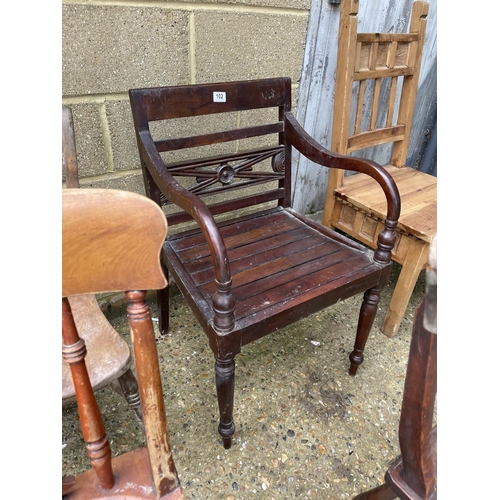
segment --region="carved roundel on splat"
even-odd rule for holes
[[[225,164],[222,164],[218,167],[217,172],[218,180],[223,184],[229,184],[233,181],[235,174],[235,172],[232,166],[227,163],[223,163]]]
[[[273,171],[279,173],[283,173],[285,170],[285,156],[283,150],[273,157],[272,162],[272,167]]]

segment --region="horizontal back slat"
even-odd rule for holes
[[[152,121],[193,116],[198,116],[217,113],[230,112],[269,107],[285,106],[288,111],[290,107],[291,83],[290,78],[277,78],[251,81],[205,84],[197,85],[195,89],[191,86],[180,86],[164,88],[154,88],[129,91],[132,95],[136,92],[143,94],[146,106],[148,120]]]
[[[236,153],[224,154],[216,156],[203,158],[198,158],[195,160],[184,161],[168,164],[168,168],[170,172],[174,173],[179,170],[183,170],[186,166],[197,167],[201,167],[220,164],[222,162],[228,162],[257,157],[266,158],[272,157],[284,149],[282,145],[280,145],[270,147],[260,148],[248,151],[240,151]],[[159,149],[160,153],[163,150]]]
[[[405,125],[397,125],[397,126],[373,130],[354,135],[349,137],[348,142],[347,152],[350,153],[357,150],[403,139],[405,135]]]
[[[378,68],[373,70],[365,69],[354,72],[353,81],[360,81],[364,80],[382,78],[402,76],[411,76],[414,72],[414,67],[409,67],[403,68],[400,67],[396,68]]]
[[[62,295],[68,296],[93,293],[125,291],[131,289],[162,289],[166,283],[158,261],[158,254],[167,233],[167,226],[163,215],[158,206],[145,196],[122,190],[91,188],[93,189],[62,189],[62,268],[63,272]],[[132,246],[131,242],[133,237],[137,238]]]
[[[285,195],[285,191],[283,188],[279,188],[272,191],[265,192],[262,194],[240,198],[233,200],[209,205],[210,212],[214,215],[222,214],[226,212],[235,211],[250,206],[268,202],[270,201],[283,199]],[[167,215],[167,220],[170,225],[174,225],[190,221],[192,220],[191,216],[184,212],[179,212],[171,215]]]
[[[405,43],[417,41],[420,33],[358,33],[357,36],[357,42],[366,43],[373,43],[377,42],[382,43],[396,42],[401,43]]]
[[[234,129],[216,133],[156,141],[155,144],[159,152],[164,152],[194,147],[203,146],[253,137],[284,132],[284,127],[283,122],[279,122],[261,126],[249,127]]]

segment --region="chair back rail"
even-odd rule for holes
[[[66,189],[62,192],[64,212],[62,240],[63,262],[63,296],[131,290],[156,289],[165,287],[166,283],[159,264],[160,243],[167,235],[165,223],[156,213],[157,206],[150,200],[144,197],[138,198],[132,193],[124,191],[107,189]],[[130,231],[125,228],[133,228],[133,240]],[[135,209],[130,210],[131,204]]]

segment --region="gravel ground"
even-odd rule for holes
[[[157,337],[169,431],[175,464],[187,499],[285,499],[289,498],[350,499],[358,493],[381,484],[388,465],[399,453],[398,426],[414,312],[424,295],[425,273],[421,274],[397,337],[390,339],[382,334],[380,328],[400,267],[395,263],[389,285],[384,289],[377,317],[365,350],[365,361],[354,378],[348,375],[348,355],[353,346],[361,296],[339,303],[243,348],[243,352],[236,357],[235,432],[232,449],[225,451],[217,431],[218,413],[214,380],[213,357],[205,335],[175,285],[171,285],[172,304],[170,334]],[[114,456],[144,445],[143,434],[124,401],[112,389],[104,388],[97,393]],[[89,468],[80,431],[76,405],[70,405],[62,410],[63,474],[76,474]],[[124,308],[116,305],[108,313],[109,321],[130,341]],[[152,300],[153,316],[157,311]]]

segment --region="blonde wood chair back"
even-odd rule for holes
[[[418,83],[429,6],[427,2],[417,1],[413,4],[409,33],[357,33],[359,0],[342,0],[339,27],[338,61],[336,77],[332,133],[332,150],[342,154],[347,154],[370,147],[393,142],[391,165],[403,167],[406,161]],[[337,187],[342,185],[344,173],[340,171],[331,173]],[[388,99],[381,100],[382,88],[388,93]]]

